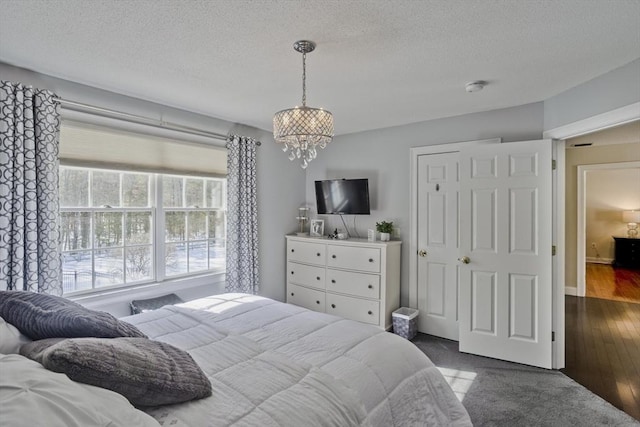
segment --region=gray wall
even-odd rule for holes
[[[409,179],[410,147],[501,137],[506,142],[541,138],[543,129],[550,129],[640,101],[640,59],[542,102],[504,109],[435,120],[337,137],[311,164],[305,173],[296,162],[291,163],[273,141],[272,135],[268,132],[70,82],[0,63],[0,78],[50,89],[68,99],[205,129],[220,133],[232,132],[254,137],[264,142],[258,150],[258,190],[261,286],[260,295],[284,301],[285,289],[285,234],[295,230],[297,208],[305,204],[314,209],[315,205],[313,182],[320,179],[369,177],[371,188],[372,215],[356,218],[357,229],[361,235],[366,236],[366,229],[374,227],[376,220],[392,220],[400,232],[398,237],[404,241],[402,256],[401,303],[407,306],[408,300]],[[327,230],[343,227],[339,219],[325,216]],[[349,117],[336,117],[338,124]],[[353,216],[348,221],[349,228],[353,228]]]
[[[0,62],[0,79],[18,82],[44,89],[49,89],[65,99],[139,115],[203,129],[222,134],[235,133],[256,138],[262,142],[262,146],[258,148],[257,167],[259,226],[261,287],[260,294],[275,299],[284,300],[285,290],[285,243],[284,234],[295,231],[297,210],[304,197],[304,171],[296,164],[292,164],[273,141],[272,133],[258,129],[130,97],[53,77],[13,66]],[[108,306],[101,307],[99,302],[92,301],[91,306],[120,314],[129,309],[122,303],[110,302]],[[198,287],[201,293],[219,292],[224,287],[219,283],[212,283],[210,287]],[[201,296],[193,294],[195,289],[184,293],[184,298],[191,298]],[[218,141],[215,145],[224,145],[224,141]],[[151,297],[152,293],[146,292],[144,297]]]
[[[604,74],[555,96],[544,101],[544,131],[548,130],[632,104],[640,101],[640,58],[626,65]]]
[[[504,142],[538,139],[542,137],[543,119],[543,103],[535,103],[517,107],[423,122],[409,125],[347,135],[338,137],[324,150],[319,152],[318,158],[313,161],[307,170],[306,187],[306,203],[312,210],[311,216],[315,217],[315,203],[314,180],[334,178],[370,178],[371,216],[360,216],[356,218],[358,232],[364,237],[368,228],[374,228],[376,220],[391,220],[400,230],[399,238],[404,241],[402,248],[401,293],[401,303],[407,306],[409,295],[409,262],[410,190],[410,148],[422,146],[501,137]],[[325,230],[343,227],[341,221],[331,216],[320,216],[326,221]],[[353,216],[347,216],[349,229],[353,227]],[[344,120],[349,118],[335,118]]]
[[[182,125],[195,127],[213,132],[226,134],[235,124],[226,121],[186,111],[124,95],[61,79],[29,70],[12,66],[0,61],[0,79],[27,84],[38,88],[51,90],[64,99],[88,104],[155,119],[160,119],[170,122],[178,123]]]
[[[282,151],[280,145],[275,143],[271,132],[261,131],[257,134],[263,143],[259,150],[257,166],[258,173],[259,238],[260,242],[260,272],[261,278],[260,295],[282,301],[285,301],[285,259],[286,253],[285,234],[296,231],[298,209],[305,197],[305,172],[297,163],[289,161],[287,156]]]

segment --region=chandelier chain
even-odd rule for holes
[[[303,52],[302,59],[303,57],[303,65],[302,86],[303,91],[302,97],[302,106],[306,108],[306,52]]]

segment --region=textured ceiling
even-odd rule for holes
[[[349,1],[219,0],[109,0],[97,1],[75,0],[0,0],[0,61],[112,91],[270,130],[273,112],[301,104],[301,55],[291,48],[294,40],[311,39],[319,45],[307,58],[307,105],[326,108],[334,113],[337,135],[541,101],[640,57],[640,0],[394,0]],[[466,94],[464,84],[470,80],[486,80],[490,84],[481,92]]]

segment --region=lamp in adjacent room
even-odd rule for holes
[[[334,135],[334,125],[332,113],[320,108],[306,107],[306,54],[312,52],[316,46],[313,41],[301,40],[294,43],[294,49],[302,54],[303,63],[302,86],[302,106],[276,112],[273,119],[274,138],[276,142],[284,144],[283,151],[289,151],[289,160],[300,159],[301,166],[304,170],[312,160],[316,158],[318,147],[323,149],[332,139]]]
[[[640,223],[640,210],[630,210],[628,211],[623,211],[622,215],[623,219],[623,222],[627,223],[627,227],[628,229],[627,234],[629,238],[637,238],[638,234],[637,227],[638,229],[638,223]]]

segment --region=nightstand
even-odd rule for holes
[[[640,269],[640,238],[614,237],[615,243],[615,259],[613,265],[615,267],[620,267],[634,269]]]

